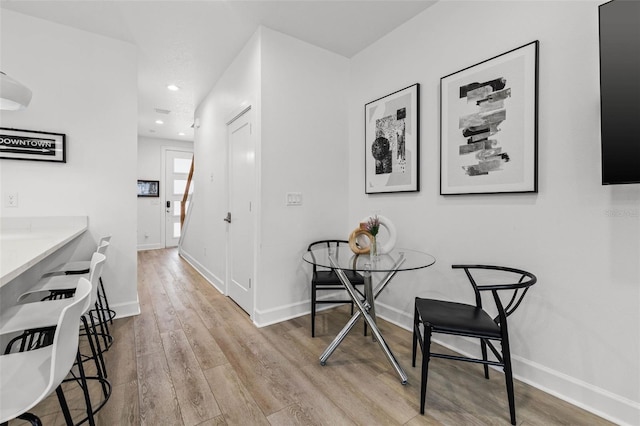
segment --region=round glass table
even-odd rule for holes
[[[361,315],[371,329],[373,338],[378,343],[399,376],[402,384],[407,384],[407,375],[397,361],[376,324],[375,307],[375,300],[382,291],[391,281],[397,272],[413,270],[429,267],[435,263],[435,258],[427,253],[409,249],[395,248],[388,253],[371,256],[367,254],[354,254],[348,247],[326,247],[316,248],[306,252],[303,256],[304,261],[319,266],[333,269],[344,286],[356,306],[357,310],[352,317],[323,353],[320,358],[321,365],[325,365],[327,360],[353,327]],[[344,272],[346,270],[354,271],[363,273],[365,285],[365,298],[361,299]],[[371,274],[375,272],[386,273],[383,278],[379,280],[374,289]]]

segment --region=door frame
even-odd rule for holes
[[[257,290],[259,283],[257,277],[257,270],[259,250],[259,219],[260,215],[259,168],[259,148],[258,139],[254,131],[255,123],[255,115],[251,115],[249,119],[251,131],[250,135],[253,144],[255,156],[254,164],[255,178],[253,187],[255,199],[252,208],[254,213],[253,218],[253,243],[250,249],[253,253],[253,262],[251,275],[252,283],[252,306],[248,313],[249,317],[254,320],[256,308],[256,300]],[[246,114],[253,114],[252,104],[245,104],[236,109],[229,117],[225,124],[226,128],[227,163],[226,178],[226,201],[227,211],[230,211],[231,205],[231,174],[232,154],[230,132],[230,126],[237,120]],[[226,223],[225,228],[226,235],[225,250],[225,280],[224,291],[226,296],[229,297],[229,291],[231,280],[231,261],[232,257],[231,248],[231,238],[230,225]]]
[[[194,156],[194,150],[189,150],[188,148],[171,146],[161,146],[161,182],[159,194],[161,198],[160,206],[161,224],[161,236],[160,243],[162,248],[166,248],[166,228],[167,224],[166,215],[166,171],[167,151],[179,151],[189,153]],[[181,237],[182,239],[182,232]]]

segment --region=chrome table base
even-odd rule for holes
[[[370,270],[366,270],[364,274],[365,286],[365,300],[361,300],[354,287],[348,279],[344,271],[337,267],[337,263],[331,256],[329,259],[336,273],[358,309],[347,323],[321,355],[320,360],[320,365],[325,365],[328,359],[350,331],[361,316],[363,316],[365,321],[371,329],[373,340],[379,344],[385,355],[399,376],[403,385],[407,383],[407,375],[399,364],[389,347],[376,324],[375,309],[374,300],[389,283],[405,260],[404,257],[400,257],[396,262],[393,269],[388,272],[384,278],[373,291],[372,287],[372,280]]]

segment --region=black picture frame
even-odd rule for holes
[[[159,180],[138,180],[138,197],[159,197]]]
[[[539,40],[531,42],[441,78],[440,163],[440,195],[517,193],[538,193],[538,71]]]
[[[18,129],[0,127],[0,159],[38,161],[66,163],[66,134]]]
[[[365,104],[365,194],[408,192],[419,192],[420,137],[419,82],[412,85]]]

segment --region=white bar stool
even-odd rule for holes
[[[73,274],[63,275],[51,275],[43,278],[18,297],[17,301],[20,302],[24,300],[28,297],[38,293],[44,293],[47,295],[41,300],[52,300],[70,297],[74,292],[77,278],[81,276],[90,279],[90,272]],[[96,316],[91,316],[92,321],[96,322],[100,329],[100,334],[103,339],[102,351],[108,350],[113,341],[108,325],[109,320],[113,318],[110,310],[102,304],[98,292],[95,300],[96,304],[95,310]],[[105,255],[106,251],[110,244],[109,242],[103,241],[95,252]],[[101,273],[97,278],[96,287],[96,291],[99,292],[99,286],[101,282]]]
[[[59,275],[69,275],[84,274],[89,272],[89,268],[90,260],[80,260],[63,263],[53,268],[41,276],[44,278]],[[109,316],[108,320],[112,324],[116,312],[110,309],[102,278],[100,278],[100,286],[98,290],[98,300],[100,307],[103,311],[107,312]],[[106,248],[109,246],[104,246],[104,250],[101,251],[101,247],[103,247],[103,243],[110,243],[111,235],[100,237],[96,251],[106,254]]]
[[[8,344],[5,353],[11,352],[15,343],[20,342],[20,351],[29,350],[47,343],[47,340],[59,314],[73,299],[63,299],[29,303],[13,306],[3,311],[0,315],[0,335],[6,335],[21,332],[19,336],[12,339]],[[83,324],[84,331],[83,335],[87,336],[91,351],[91,356],[85,355],[83,361],[94,360],[98,374],[95,379],[102,383],[105,402],[110,395],[110,384],[106,381],[107,373],[99,338],[100,334],[95,323],[95,311],[97,295],[97,283],[106,259],[105,255],[96,252],[92,256],[90,278],[91,289],[89,305],[82,314],[81,320]],[[77,294],[77,285],[75,290]]]
[[[60,385],[71,370],[78,353],[79,334],[78,332],[81,314],[90,307],[91,282],[81,278],[76,287],[76,294],[73,300],[63,308],[55,322],[56,329],[52,345],[30,351],[10,354],[0,356],[0,399],[2,403],[0,407],[0,424],[15,418],[23,418],[35,425],[41,424],[37,417],[27,412],[56,390],[67,424],[73,424],[66,401]]]

